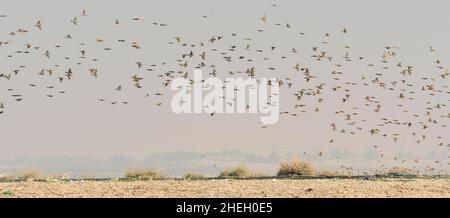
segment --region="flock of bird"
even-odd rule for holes
[[[343,27],[339,31],[324,33],[320,40],[307,51],[296,48],[293,42],[291,49],[266,42],[265,46],[258,45],[253,38],[243,37],[238,33],[210,35],[199,41],[189,41],[180,36],[174,36],[166,42],[168,46],[181,51],[171,60],[156,64],[149,64],[137,59],[133,71],[138,72],[121,84],[116,84],[111,88],[111,92],[122,92],[129,88],[145,90],[144,80],[157,79],[160,84],[159,91],[152,93],[145,91],[143,97],[156,99],[155,106],[162,107],[171,83],[175,78],[183,77],[191,80],[191,84],[204,82],[192,80],[193,68],[201,69],[212,77],[231,77],[235,76],[251,78],[268,75],[276,77],[278,82],[269,86],[279,86],[286,102],[280,102],[282,107],[280,114],[282,119],[299,119],[310,114],[328,112],[326,102],[333,102],[332,118],[326,127],[333,133],[326,140],[330,145],[339,144],[339,135],[353,136],[358,135],[388,139],[390,144],[397,143],[402,140],[414,139],[415,143],[424,146],[430,146],[441,151],[450,149],[450,143],[448,138],[450,115],[450,90],[448,86],[450,79],[450,71],[437,57],[431,64],[435,67],[426,73],[416,70],[415,65],[402,63],[399,59],[400,47],[393,45],[385,46],[377,61],[369,61],[364,55],[353,55],[351,46],[343,44],[340,56],[326,49],[333,43],[333,37],[347,37],[351,30]],[[38,77],[47,76],[55,83],[44,88],[48,90],[64,87],[64,83],[71,83],[74,77],[92,77],[92,79],[101,79],[103,72],[99,68],[89,67],[83,71],[74,69],[88,62],[91,67],[102,57],[92,57],[86,47],[91,46],[100,47],[106,52],[115,52],[114,48],[105,46],[103,42],[107,40],[115,41],[119,44],[128,45],[130,49],[145,49],[139,42],[122,39],[111,39],[95,38],[92,43],[79,42],[79,57],[63,57],[68,61],[74,60],[73,66],[62,69],[62,65],[47,66],[41,69],[29,69],[26,64],[17,66],[13,69],[0,69],[0,84],[18,79],[20,74],[34,74]],[[64,44],[57,44],[50,48],[44,48],[30,41],[24,45],[15,43],[17,38],[32,31],[42,31],[49,27],[44,20],[37,20],[27,29],[18,29],[0,36],[0,55],[6,54],[2,50],[9,47],[11,52],[1,59],[2,62],[14,57],[24,55],[36,55],[50,59],[54,58],[55,50],[64,49]],[[254,30],[256,35],[275,28],[296,36],[300,43],[306,33],[297,30],[289,23],[275,23],[263,13],[260,18],[255,18],[260,28]],[[8,105],[22,102],[27,98],[14,88],[1,86],[0,91],[6,92],[10,99],[0,99],[0,126],[2,117],[8,110]],[[80,14],[67,18],[67,25],[79,26],[89,19],[88,10],[81,10]],[[132,102],[121,100],[109,100],[97,95],[93,100],[103,103],[114,105],[119,104],[128,105]],[[449,160],[435,160],[434,165],[430,165],[424,170],[433,172],[435,167],[446,168],[450,165]],[[365,66],[364,72],[349,72],[344,69],[350,65]],[[431,57],[436,57],[437,49],[429,45],[423,53]],[[68,41],[78,40],[72,33],[62,33],[61,37]],[[383,159],[383,145],[371,145]],[[45,96],[49,98],[64,94],[65,90],[61,89]],[[399,163],[412,162],[419,163],[420,159],[409,160],[393,157]],[[168,24],[156,22],[149,23],[159,28],[170,28]],[[129,18],[128,22],[146,22],[141,17]],[[31,87],[40,87],[38,81],[22,84]],[[113,18],[110,23],[120,26],[123,21]],[[0,22],[7,22],[8,15],[0,15]],[[330,71],[317,70],[316,66],[324,67]],[[233,70],[226,67],[233,65],[241,68]],[[270,126],[260,124],[262,128],[270,130]],[[277,63],[288,63],[283,67],[279,68]],[[448,133],[443,135],[435,134],[440,132]],[[209,114],[212,120],[216,115]],[[323,156],[322,150],[317,156]],[[402,114],[397,118],[396,113]]]

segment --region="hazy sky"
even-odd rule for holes
[[[193,150],[204,151],[236,148],[249,151],[266,152],[272,151],[295,152],[306,150],[329,150],[336,149],[365,150],[377,144],[388,153],[402,150],[416,152],[419,157],[430,149],[441,153],[446,148],[439,148],[435,136],[444,136],[443,142],[449,143],[448,128],[431,128],[425,132],[430,139],[418,145],[410,134],[412,130],[391,126],[383,127],[384,131],[401,134],[399,142],[395,144],[391,137],[371,136],[367,131],[381,122],[381,118],[418,122],[426,118],[412,120],[412,112],[405,116],[395,105],[402,103],[410,110],[424,115],[425,102],[449,104],[449,95],[429,96],[422,94],[409,95],[414,101],[398,100],[399,91],[388,93],[372,86],[354,86],[341,84],[348,81],[361,83],[361,75],[366,75],[369,83],[379,71],[384,73],[382,77],[386,82],[403,78],[395,66],[398,62],[414,66],[414,75],[407,80],[417,86],[410,89],[419,92],[422,85],[428,83],[421,77],[435,77],[444,71],[436,68],[435,60],[439,58],[445,69],[450,60],[450,18],[448,14],[449,1],[423,1],[389,0],[369,1],[354,0],[332,1],[208,1],[113,1],[101,0],[60,1],[54,0],[28,1],[20,0],[10,1],[2,0],[0,13],[7,16],[0,19],[0,41],[12,41],[0,48],[0,73],[10,73],[21,65],[27,65],[12,80],[0,79],[0,101],[6,105],[5,113],[0,116],[0,158],[15,157],[75,156],[79,155],[108,156],[119,154],[142,156],[149,153],[180,150],[189,151]],[[219,114],[211,118],[208,114],[192,115],[171,113],[170,100],[174,92],[162,86],[158,74],[179,68],[176,60],[191,49],[169,44],[176,37],[182,37],[183,42],[194,43],[204,42],[216,35],[224,36],[223,40],[204,49],[216,48],[225,52],[232,45],[237,45],[235,56],[240,53],[254,59],[253,63],[236,61],[226,64],[219,55],[209,55],[210,64],[216,63],[221,71],[242,70],[255,65],[259,76],[286,78],[290,77],[297,81],[292,89],[281,88],[281,111],[294,111],[295,100],[294,91],[302,88],[304,83],[308,88],[325,83],[324,103],[320,104],[320,112],[314,112],[316,98],[305,98],[307,113],[300,113],[297,117],[281,116],[279,122],[263,130],[258,122],[260,115],[247,115]],[[347,125],[343,115],[335,115],[335,111],[353,112],[351,107],[359,107],[355,121],[368,120],[360,125],[365,129],[354,135],[331,132],[330,122],[336,122],[339,130],[356,128]],[[339,69],[323,62],[318,62],[309,57],[315,45],[335,56],[336,62],[345,65]],[[398,56],[389,63],[392,70],[383,71],[380,57],[387,45],[398,46]],[[75,71],[73,80],[61,84],[53,77],[37,75],[41,69],[53,69],[59,77],[70,67]],[[317,79],[306,85],[300,74],[292,68],[297,62],[312,69]],[[364,108],[364,96],[376,96],[383,104],[382,113],[373,113],[376,104]],[[346,96],[342,91],[334,93],[329,90],[338,83],[352,90],[350,102],[341,105],[341,99]],[[144,77],[143,89],[134,88],[130,77],[136,74]],[[252,38],[251,48],[265,50],[262,54],[244,51],[247,42],[243,38]],[[27,54],[16,54],[15,51],[24,50],[27,42],[40,48]],[[342,81],[335,81],[330,73],[333,69],[343,71]],[[343,46],[350,46],[349,52],[354,61],[347,63],[342,58],[347,50]],[[99,72],[98,80],[88,75],[88,68],[97,68]],[[20,28],[29,30],[27,34],[7,35]],[[23,102],[15,102],[12,94],[23,94]],[[137,50],[129,46],[132,41],[139,42],[142,49]],[[110,105],[111,101],[129,101],[128,105]],[[40,19],[44,29],[40,32],[33,26]],[[435,82],[436,86],[450,85],[448,79]],[[68,22],[75,16],[79,17],[79,26]],[[81,60],[79,50],[87,50],[86,58]],[[144,70],[153,64],[159,65],[151,72]],[[439,118],[440,124],[449,124],[450,119]],[[42,55],[47,49],[52,53],[50,59]],[[141,70],[136,67],[137,60],[145,64]],[[298,57],[292,54],[291,48],[299,49]],[[120,84],[125,89],[120,92],[113,90]],[[155,26],[152,22],[165,23],[167,27]],[[437,51],[430,54],[428,46],[433,46]],[[356,62],[357,56],[365,56],[364,61]],[[277,67],[277,72],[268,71],[267,67]],[[266,14],[267,23],[258,19]],[[131,21],[135,17],[141,17],[144,21]],[[89,16],[79,15],[84,8]],[[340,33],[344,27],[349,30],[347,34]],[[155,92],[163,92],[164,96],[154,96]],[[376,64],[374,68],[367,68],[368,63]],[[106,102],[100,103],[97,98],[104,98]],[[102,43],[95,42],[97,38],[104,39]],[[65,38],[68,33],[73,37],[69,40]],[[270,53],[270,46],[278,46]],[[46,94],[53,94],[55,98],[48,98]],[[325,32],[332,35],[326,40]],[[115,19],[120,21],[119,25],[114,24]],[[128,41],[121,44],[119,38]],[[327,143],[333,137],[334,144]],[[287,22],[291,29],[284,28]],[[30,87],[30,82],[39,86]],[[47,86],[56,86],[51,91]],[[64,89],[65,94],[57,94]],[[413,126],[419,131],[421,126]],[[329,45],[321,44],[327,40]],[[161,107],[154,105],[161,102]],[[444,111],[450,112],[447,106]]]

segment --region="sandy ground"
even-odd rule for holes
[[[380,180],[374,181],[346,179],[342,180],[326,179],[328,180],[225,180],[191,181],[168,180],[162,181],[104,181],[95,182],[91,181],[79,182],[22,182],[0,183],[0,197],[450,197],[450,180],[446,179],[392,180]]]

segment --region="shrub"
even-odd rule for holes
[[[323,170],[318,172],[315,174],[319,176],[334,177],[342,175],[339,173],[340,172],[327,170]]]
[[[21,181],[31,181],[44,178],[43,177],[42,171],[41,173],[40,171],[34,169],[28,170],[24,171],[17,176],[17,179]]]
[[[190,180],[194,180],[203,179],[207,178],[202,174],[196,173],[186,173],[183,177],[183,179]]]
[[[239,166],[231,169],[227,169],[221,172],[219,176],[219,178],[230,177],[241,177],[239,178],[246,177],[251,177],[252,175],[251,171],[247,168],[244,166]]]
[[[10,182],[15,180],[16,179],[12,176],[6,175],[0,175],[0,182]]]
[[[165,174],[160,171],[159,171],[152,169],[133,169],[135,170],[130,170],[126,172],[126,178],[133,179],[157,179],[166,178]]]
[[[277,174],[278,176],[289,175],[302,175],[309,176],[314,175],[315,171],[315,169],[311,163],[304,161],[297,160],[293,160],[293,161],[281,163],[280,166],[279,170]]]

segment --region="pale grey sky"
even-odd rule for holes
[[[2,1],[0,13],[7,16],[0,19],[0,41],[11,41],[0,47],[0,73],[10,74],[21,65],[27,66],[10,80],[0,79],[0,101],[6,105],[5,113],[0,115],[0,158],[29,157],[57,157],[86,155],[104,157],[121,154],[137,157],[151,153],[175,151],[204,151],[230,149],[267,153],[271,151],[289,152],[345,150],[364,151],[376,144],[390,159],[398,149],[414,153],[418,159],[431,150],[439,153],[447,151],[448,147],[437,145],[441,142],[449,144],[449,127],[439,127],[450,122],[442,116],[450,112],[449,106],[432,113],[439,124],[423,131],[417,122],[426,121],[426,102],[449,104],[449,94],[441,93],[431,96],[420,92],[423,85],[433,83],[438,88],[448,91],[449,80],[424,81],[423,77],[438,78],[450,62],[450,18],[448,14],[449,1],[363,1],[357,0],[331,1],[173,1],[114,1],[100,0],[60,1],[54,0],[32,1]],[[208,56],[208,64],[216,64],[222,72],[241,70],[255,65],[260,76],[285,78],[289,77],[296,81],[293,89],[281,88],[281,111],[298,111],[298,117],[282,115],[279,122],[263,130],[258,122],[260,115],[199,115],[173,114],[170,109],[170,98],[175,93],[162,86],[158,74],[179,69],[176,60],[191,49],[177,45],[168,45],[177,37],[188,43],[206,42],[210,38],[217,35],[224,36],[223,40],[204,48],[208,53],[212,47],[224,52],[232,45],[238,46],[233,56],[245,55],[255,61],[225,63],[219,54]],[[366,75],[368,83],[377,77],[375,73],[384,73],[379,78],[386,82],[403,79],[400,68],[395,68],[398,62],[415,67],[413,76],[407,77],[408,83],[414,84],[413,88],[403,87],[417,94],[405,94],[416,99],[410,101],[397,98],[403,86],[392,92],[384,91],[374,85],[362,86],[361,75]],[[294,90],[314,87],[326,82],[320,112],[314,112],[317,98],[305,98],[307,114],[292,108],[296,104]],[[399,141],[394,144],[393,137],[371,136],[367,131],[380,123],[382,118],[397,119],[401,122],[413,121],[416,125],[409,129],[395,125],[381,127],[384,133],[399,133]],[[318,62],[310,57],[315,46],[336,58],[334,62],[344,65],[340,69],[324,61]],[[381,56],[386,45],[399,47],[397,56],[388,63],[389,69],[384,71]],[[318,79],[306,84],[300,74],[292,68],[297,62],[310,68]],[[376,96],[383,106],[381,113],[374,113],[375,105],[364,107],[364,96]],[[349,89],[352,95],[347,104],[340,103],[346,93],[329,91],[336,84]],[[336,122],[339,131],[343,128],[349,132],[358,125],[364,129],[354,135],[332,132],[330,122]],[[338,110],[360,113],[354,118],[355,126],[348,126],[344,114],[335,115]],[[56,80],[70,67],[75,71],[73,80],[61,84]],[[134,88],[130,77],[136,74],[144,77],[142,90]],[[14,53],[25,49],[25,43],[40,47],[38,51],[30,48],[30,54]],[[51,77],[37,75],[41,69],[53,69],[56,75]],[[88,68],[98,68],[99,79],[89,77]],[[333,80],[332,70],[344,72],[340,81]],[[27,29],[28,33],[12,36],[8,34],[20,28]],[[128,105],[110,105],[111,101],[129,101]],[[342,58],[348,50],[353,61],[349,63]],[[143,49],[137,50],[130,46],[133,41],[138,42]],[[402,113],[397,104],[404,104],[410,113]],[[22,94],[24,101],[14,101],[13,94]],[[79,26],[68,22],[76,15],[79,19]],[[44,29],[40,32],[34,25],[40,19]],[[429,137],[422,143],[416,143],[423,133]],[[81,60],[79,50],[87,50],[86,58]],[[51,52],[50,60],[42,55],[47,49]],[[158,65],[153,72],[145,71],[153,64]],[[440,60],[444,69],[437,69],[436,59]],[[137,60],[145,64],[141,70],[136,67]],[[252,52],[245,51],[246,43],[251,44]],[[125,89],[120,92],[113,90],[120,84]],[[155,92],[164,92],[164,97],[154,96]],[[87,17],[79,16],[84,8],[87,12]],[[156,26],[152,22],[163,23],[168,27]],[[266,14],[267,23],[258,19]],[[358,82],[356,87],[343,82]],[[344,27],[349,30],[347,34],[340,33]],[[357,56],[365,56],[364,61],[358,61]],[[99,103],[97,98],[104,98],[107,102]],[[276,73],[266,67],[277,67]],[[300,51],[293,55],[291,47]],[[49,99],[46,94],[53,94],[55,98]],[[132,21],[137,16],[144,21]],[[73,37],[69,40],[65,38],[68,33]],[[431,45],[437,52],[428,51]],[[366,66],[370,63],[374,63],[373,69]],[[270,46],[276,46],[275,51],[270,51]],[[324,33],[332,34],[327,40]],[[243,38],[253,38],[247,43]],[[120,21],[119,25],[114,24],[115,19]],[[163,102],[161,108],[154,105]],[[95,42],[100,37],[104,42]],[[29,87],[30,82],[38,87]],[[46,86],[55,86],[53,91]],[[413,117],[416,112],[422,117]],[[410,136],[415,131],[418,137]],[[334,143],[327,143],[333,137]]]

